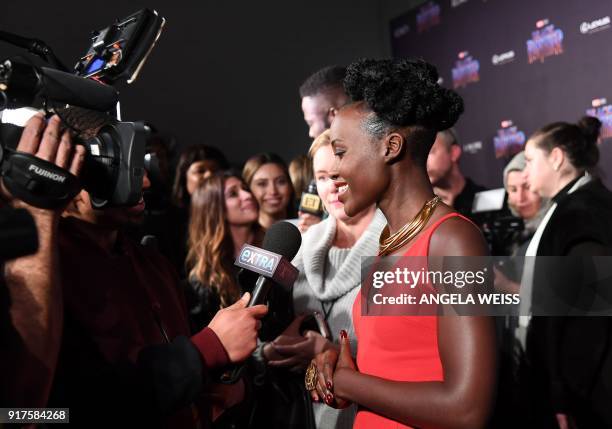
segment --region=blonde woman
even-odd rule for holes
[[[360,287],[360,269],[361,257],[375,255],[378,248],[378,238],[386,222],[382,213],[377,212],[374,203],[351,217],[346,215],[343,204],[338,198],[338,190],[334,184],[332,174],[335,161],[328,130],[312,143],[309,154],[313,161],[313,170],[318,193],[329,215],[327,219],[310,227],[303,236],[302,247],[293,262],[301,272],[293,287],[293,307],[297,317],[292,325],[280,336],[263,347],[263,355],[269,366],[290,369],[301,374],[309,362],[318,353],[329,348],[336,348],[339,340],[337,336],[341,329],[347,329],[355,347],[356,340],[352,327],[351,307]],[[351,428],[355,415],[355,407],[342,410],[336,410],[316,402],[313,407],[316,428]],[[327,339],[312,330],[300,335],[299,326],[306,315],[318,311],[325,319],[332,337]],[[299,375],[300,384],[304,378]]]

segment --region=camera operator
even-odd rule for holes
[[[514,233],[508,240],[505,247],[510,250],[511,259],[524,256],[528,245],[549,206],[549,200],[541,197],[530,189],[523,171],[526,166],[524,151],[516,154],[504,169],[503,174],[503,181],[508,197],[508,205],[512,214],[522,219],[524,223],[524,228]],[[506,269],[505,274],[496,269],[495,274],[495,285],[498,290],[514,293],[518,293],[520,279],[522,272],[518,267],[511,267],[510,271]]]
[[[12,197],[0,182],[0,206],[8,205],[27,209],[34,219],[38,234],[38,251],[32,255],[15,259],[6,263],[4,267],[4,285],[0,285],[0,336],[2,340],[0,358],[0,372],[2,380],[0,384],[0,403],[4,407],[45,407],[56,367],[62,330],[62,292],[58,278],[57,238],[60,210],[47,210],[34,207]],[[67,131],[61,132],[59,119],[56,115],[46,124],[43,114],[37,114],[30,119],[24,129],[16,151],[34,155],[78,175],[83,163],[85,151],[82,146],[72,147],[70,135]]]
[[[526,167],[525,156],[523,151],[515,155],[504,169],[503,174],[504,186],[508,195],[508,205],[513,215],[521,218],[524,222],[524,229],[520,234],[515,237],[513,245],[515,253],[524,255],[528,242],[535,232],[543,217],[548,207],[548,199],[541,197],[530,189],[523,171]]]
[[[524,227],[508,233],[504,233],[500,248],[504,249],[501,255],[510,257],[504,259],[503,267],[494,267],[495,276],[494,281],[495,288],[499,291],[507,293],[519,293],[525,253],[533,235],[549,207],[549,200],[540,196],[530,189],[524,172],[526,165],[524,152],[522,150],[510,160],[503,172],[503,183],[508,197],[507,202],[512,215],[522,219]],[[492,427],[508,427],[521,426],[522,410],[517,410],[516,404],[521,403],[518,377],[519,371],[524,360],[523,349],[515,335],[518,324],[518,318],[513,316],[496,318],[497,335],[499,348],[498,369],[498,398],[492,422]]]
[[[212,419],[210,405],[212,392],[223,394],[221,408],[228,407],[241,400],[244,388],[241,383],[220,390],[210,385],[211,371],[245,359],[255,348],[259,320],[267,311],[265,305],[245,308],[249,298],[248,294],[231,306],[218,312],[208,326],[191,337],[184,300],[172,265],[152,248],[138,245],[129,239],[124,232],[128,225],[141,222],[144,210],[144,200],[131,207],[92,208],[90,193],[82,190],[67,207],[60,222],[60,258],[65,323],[56,375],[49,402],[49,406],[70,407],[71,422],[97,426],[107,426],[120,415],[123,421],[147,427],[191,427],[206,426]],[[150,186],[146,173],[143,177],[143,190]]]

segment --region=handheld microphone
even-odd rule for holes
[[[292,286],[298,276],[298,270],[289,262],[296,256],[301,244],[301,235],[298,229],[291,223],[282,221],[272,225],[266,233],[261,248],[248,244],[244,244],[234,264],[245,270],[259,274],[251,295],[249,306],[264,304],[271,287],[275,283],[288,288]]]
[[[289,262],[296,256],[301,244],[301,235],[297,227],[288,222],[281,221],[274,224],[267,230],[263,243],[263,249],[247,244],[243,246],[234,264],[240,267],[246,273],[253,274],[258,273],[259,275],[255,283],[248,306],[252,306],[266,303],[268,294],[273,285],[277,284],[289,288],[296,280],[299,271]],[[220,375],[219,382],[223,384],[233,384],[239,380],[244,369],[244,365],[240,364],[227,369]]]

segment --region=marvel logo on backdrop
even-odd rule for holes
[[[538,20],[536,24],[537,31],[532,32],[532,38],[527,41],[527,46],[528,62],[531,64],[537,61],[544,62],[544,59],[550,56],[555,56],[563,53],[563,43],[564,35],[562,30],[557,28],[552,24],[550,24],[548,19]]]
[[[477,82],[480,80],[479,73],[480,65],[479,61],[474,59],[466,50],[458,54],[458,59],[452,71],[453,87],[455,88],[464,87],[471,83]]]
[[[606,139],[612,137],[612,105],[607,103],[607,98],[598,98],[591,101],[593,102],[591,104],[592,107],[586,110],[586,114],[589,116],[597,117],[602,123],[600,134],[601,139]],[[601,140],[598,142],[601,143]]]
[[[440,7],[435,1],[431,1],[426,4],[422,6],[419,10],[416,17],[417,25],[417,32],[421,33],[430,29],[440,23]]]
[[[611,20],[610,16],[607,16],[594,20],[590,22],[582,22],[579,27],[580,33],[585,34],[592,34],[610,28],[611,24]]]
[[[515,60],[516,56],[514,51],[512,50],[499,54],[494,54],[492,57],[492,64],[498,66],[496,65],[501,65],[509,63]]]
[[[505,120],[501,122],[501,128],[497,130],[497,134],[494,138],[493,141],[495,149],[495,157],[498,158],[509,157],[514,155],[522,150],[526,139],[525,133],[517,128],[511,120]]]
[[[474,141],[476,142],[471,142],[463,145],[462,148],[463,152],[472,155],[476,154],[481,151],[483,146],[482,141]]]

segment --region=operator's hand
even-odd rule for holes
[[[80,173],[85,157],[85,150],[83,146],[73,146],[71,142],[71,138],[68,131],[61,132],[60,127],[61,122],[59,117],[55,114],[46,124],[43,113],[38,113],[28,120],[22,134],[16,150],[21,152],[30,154],[42,159],[53,163],[59,167],[66,169],[76,176]],[[45,210],[31,207],[20,201],[13,201],[13,198],[3,184],[0,183],[0,192],[3,198],[18,206],[27,208],[35,214],[48,213],[61,213],[62,209],[52,210]]]
[[[261,326],[260,319],[265,316],[268,310],[267,306],[262,305],[258,305],[251,307],[247,307],[251,295],[247,292],[236,302],[232,305],[217,312],[208,327],[213,330],[218,337],[226,351],[232,364],[245,360],[256,349],[258,330]]]

